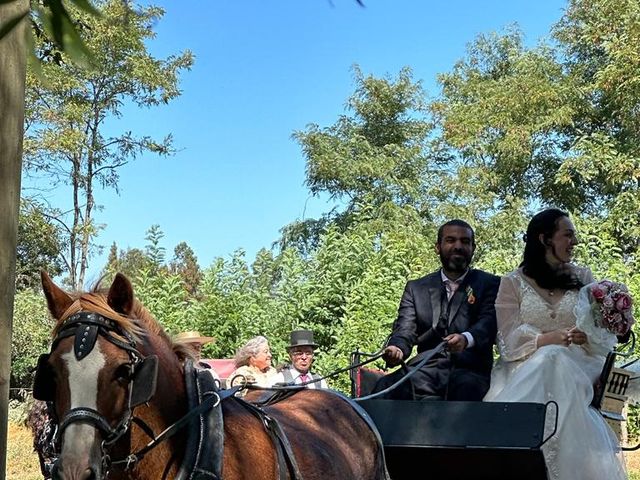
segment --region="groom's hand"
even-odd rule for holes
[[[467,346],[468,342],[466,337],[461,334],[455,333],[456,334],[451,334],[442,339],[447,342],[447,349],[452,353],[458,353],[463,351]]]
[[[382,357],[385,361],[388,367],[394,367],[400,364],[400,363],[403,358],[403,354],[401,349],[393,345],[388,345],[385,349]]]

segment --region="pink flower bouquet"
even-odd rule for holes
[[[613,349],[617,341],[617,336],[626,335],[635,321],[633,317],[633,300],[625,284],[606,280],[602,280],[585,286],[581,289],[575,311],[577,320],[576,326],[587,334],[589,341],[589,347],[594,353],[605,354]]]
[[[591,306],[594,310],[594,320],[597,326],[603,328],[616,335],[625,335],[630,329],[634,322],[633,313],[633,300],[625,284],[604,280],[590,285],[591,296],[595,299]]]

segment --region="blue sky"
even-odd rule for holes
[[[354,88],[351,66],[358,63],[364,74],[395,76],[402,67],[409,66],[430,96],[437,96],[436,74],[449,71],[465,53],[466,46],[479,34],[502,30],[516,22],[526,35],[527,44],[535,45],[561,16],[566,2],[554,0],[447,0],[366,0],[364,9],[353,0],[169,0],[150,3],[164,7],[166,14],[156,27],[157,38],[148,44],[152,54],[162,57],[189,49],[195,54],[195,66],[181,77],[182,96],[165,106],[141,110],[127,107],[122,118],[112,123],[114,131],[130,130],[139,135],[163,136],[172,132],[178,153],[169,159],[145,155],[121,169],[120,195],[112,191],[97,191],[97,201],[105,208],[97,214],[97,221],[106,225],[97,241],[106,248],[103,255],[92,258],[88,282],[95,280],[106,259],[109,245],[115,241],[120,248],[145,246],[145,230],[158,223],[165,234],[162,244],[171,258],[174,246],[184,240],[194,249],[201,266],[208,267],[216,256],[228,257],[235,249],[243,248],[251,261],[260,248],[269,247],[279,236],[280,228],[297,219],[316,217],[332,208],[325,198],[311,198],[304,184],[305,161],[298,145],[291,138],[292,133],[313,122],[326,127],[336,122]],[[62,207],[59,194],[52,201]]]

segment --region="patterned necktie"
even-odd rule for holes
[[[447,299],[450,300],[453,296],[457,290],[460,284],[459,281],[455,281],[449,280],[446,282],[447,286]]]
[[[298,377],[300,381],[301,385],[303,383],[305,383],[310,380],[309,376],[307,374],[303,374]]]

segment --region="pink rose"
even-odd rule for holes
[[[615,308],[619,311],[623,311],[628,310],[630,309],[632,305],[632,301],[631,297],[627,294],[626,293],[622,293],[618,295],[618,297],[615,302]]]
[[[603,299],[605,295],[605,290],[599,285],[601,284],[596,284],[591,288],[591,292],[595,300],[601,300]]]
[[[613,299],[609,296],[607,296],[602,300],[602,304],[605,308],[609,309],[613,308],[614,304],[614,303]]]
[[[615,333],[618,335],[625,335],[628,331],[629,329],[627,324],[622,323],[617,326],[616,331]]]
[[[621,314],[616,312],[607,318],[608,331],[609,330],[616,333],[618,332],[621,324],[623,324]]]

